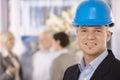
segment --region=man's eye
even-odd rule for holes
[[[101,30],[96,30],[96,32],[101,32]]]
[[[81,32],[87,32],[87,30],[81,30]]]

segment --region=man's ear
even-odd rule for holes
[[[61,45],[61,41],[59,40],[57,40],[57,42],[60,46]]]
[[[109,41],[111,37],[112,33],[113,32],[107,31],[107,41]]]

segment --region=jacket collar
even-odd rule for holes
[[[104,77],[108,72],[109,74],[110,69],[109,71],[110,67],[110,64],[115,58],[111,50],[108,50],[109,55],[108,53],[108,55],[102,62],[95,71],[92,76],[90,80],[98,80],[96,79],[103,80],[100,78]]]
[[[109,71],[110,67],[111,62],[115,59],[115,58],[111,50],[108,50],[108,55],[106,57],[97,68],[93,74],[90,80],[102,80],[103,77],[108,73],[109,73],[110,69]],[[74,68],[73,70],[75,71],[71,72],[73,73],[69,75],[69,77],[70,75],[69,80],[73,79],[71,80],[78,80],[80,73],[81,73],[79,69],[79,65],[74,65],[73,69]]]

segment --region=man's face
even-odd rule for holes
[[[40,48],[46,50],[47,50],[51,47],[52,41],[51,36],[49,35],[50,34],[45,32],[41,34],[39,40]]]
[[[52,43],[52,47],[53,47],[56,52],[58,48],[61,47],[60,42],[59,40],[55,40],[53,37]]]
[[[77,39],[81,50],[83,51],[84,55],[95,56],[97,56],[101,54],[106,48],[106,43],[109,39],[111,35],[110,31],[108,31],[108,27],[103,27],[97,26],[93,27],[86,26],[82,27],[78,27],[77,30]]]

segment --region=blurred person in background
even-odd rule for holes
[[[35,36],[23,36],[22,39],[23,43],[25,47],[25,50],[23,54],[22,55],[20,60],[22,65],[22,68],[23,72],[22,70],[23,74],[23,80],[34,80],[32,79],[33,69],[33,62],[32,64],[33,60],[33,56],[34,54],[37,50],[38,49],[36,44],[37,42],[37,37]]]
[[[20,63],[16,55],[14,54],[13,54],[12,50],[14,46],[14,42],[15,43],[13,34],[11,32],[5,31],[6,32],[2,32],[0,35],[0,80],[22,80],[22,71]]]
[[[49,75],[50,77],[49,73],[51,62],[51,50],[52,40],[51,33],[49,31],[45,30],[46,31],[41,32],[41,35],[40,33],[38,44],[39,42],[39,48],[40,50],[35,53],[34,52],[33,61],[33,80],[49,80]]]
[[[81,3],[80,3],[76,11],[75,17],[73,21],[73,24],[76,28],[76,34],[78,43],[80,48],[83,52],[83,57],[79,63],[68,68],[65,73],[64,76],[63,80],[120,80],[120,61],[114,57],[113,51],[107,48],[107,43],[110,39],[112,33],[109,28],[110,26],[111,28],[114,24],[112,20],[111,11],[108,5],[102,0],[85,0]]]
[[[55,33],[53,36],[53,45],[52,46],[54,50],[54,54],[55,58],[52,63],[50,71],[50,80],[63,80],[64,71],[68,68],[66,67],[68,67],[76,63],[75,57],[72,55],[70,53],[66,47],[69,46],[70,42],[69,37],[65,32],[57,32],[59,33]]]

